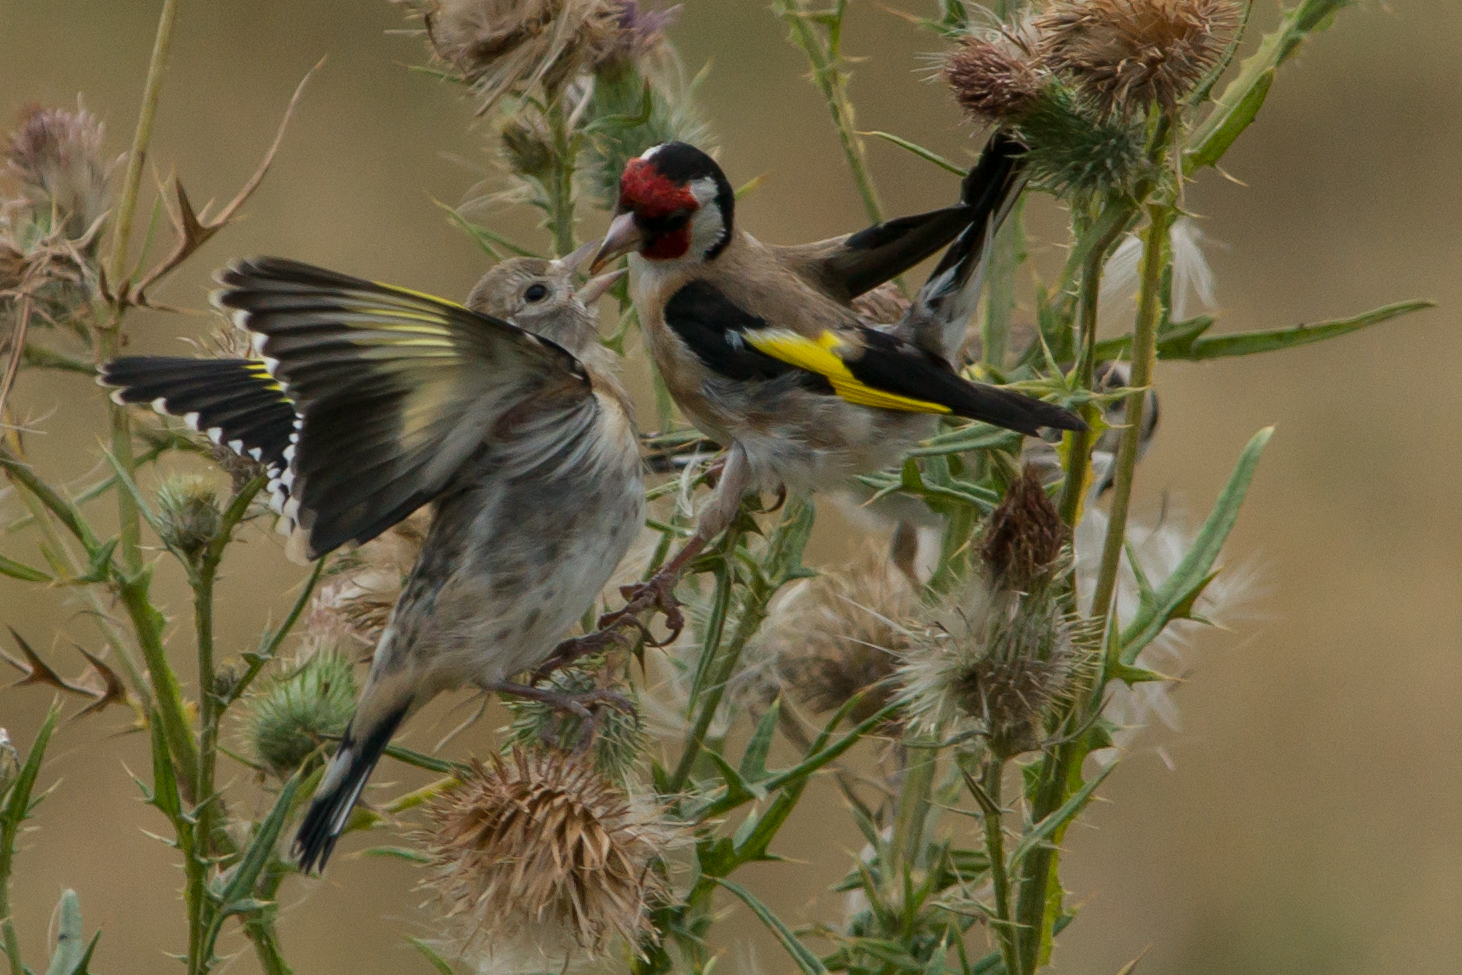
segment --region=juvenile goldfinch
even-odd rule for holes
[[[150,402],[270,467],[285,513],[296,521],[311,559],[346,543],[363,543],[430,502],[435,512],[425,545],[378,642],[366,686],[297,834],[294,849],[303,872],[323,867],[369,775],[400,723],[439,692],[467,685],[537,698],[586,713],[585,704],[613,697],[602,693],[574,698],[508,682],[511,676],[539,667],[599,594],[643,523],[643,484],[631,406],[614,373],[614,355],[600,345],[592,306],[614,277],[595,279],[575,293],[572,256],[558,262],[515,258],[492,269],[475,288],[466,306],[272,257],[240,262],[222,271],[214,302],[254,336],[262,361],[127,357],[107,364],[102,377],[122,402]]]
[[[634,273],[633,294],[650,353],[676,404],[703,433],[729,449],[716,493],[699,517],[695,536],[643,593],[670,607],[669,586],[693,555],[730,522],[744,493],[754,489],[820,490],[838,486],[850,475],[884,468],[932,431],[937,415],[959,415],[1034,435],[1043,427],[1082,429],[1085,424],[1071,411],[1012,391],[966,380],[956,371],[989,240],[1021,189],[1019,144],[996,135],[964,182],[961,202],[953,207],[887,222],[844,237],[790,248],[764,244],[735,226],[733,188],[720,167],[705,153],[685,143],[661,144],[628,163],[621,177],[619,207],[592,266],[595,271],[627,253]],[[855,299],[951,243],[955,242],[901,321],[878,328],[852,307]]]

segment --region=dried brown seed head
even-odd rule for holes
[[[469,921],[468,945],[534,938],[541,946],[555,937],[592,955],[603,951],[612,937],[619,934],[634,949],[655,933],[648,916],[651,904],[664,895],[663,881],[652,867],[676,832],[656,811],[638,807],[625,793],[585,762],[559,750],[515,751],[506,759],[494,756],[489,764],[477,763],[465,782],[430,805],[426,846],[436,865],[429,882],[453,914]]]
[[[587,71],[620,43],[620,5],[610,0],[408,0],[407,5],[423,13],[428,38],[435,53],[468,80],[482,99],[481,111],[486,111],[504,95],[522,93],[540,83],[551,91]]]
[[[945,58],[944,76],[959,103],[979,122],[993,124],[1009,121],[1023,116],[1039,98],[1046,79],[1042,77],[1043,69],[1013,35],[1002,34],[993,36],[969,35],[961,38],[959,47]]]
[[[763,631],[763,640],[773,657],[777,683],[798,702],[817,714],[837,709],[858,693],[867,692],[851,718],[860,722],[886,706],[895,690],[887,681],[896,670],[910,639],[902,624],[915,612],[919,600],[907,578],[880,553],[868,552],[845,573],[818,576],[777,604]]]
[[[1070,537],[1070,529],[1064,522],[1043,487],[1036,464],[1027,464],[1019,477],[1010,487],[1001,503],[990,515],[982,540],[981,556],[998,584],[1006,588],[1024,591],[1039,577],[1047,573],[1057,564]]]
[[[1131,115],[1155,103],[1170,112],[1219,61],[1238,23],[1238,11],[1232,0],[1059,0],[1034,22],[1041,38],[1039,54],[1051,69],[1071,75],[1109,113]]]

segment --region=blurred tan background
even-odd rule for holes
[[[1082,911],[1057,948],[1057,970],[1075,975],[1111,973],[1150,947],[1139,969],[1149,975],[1451,973],[1462,970],[1462,518],[1458,482],[1462,282],[1462,85],[1462,6],[1448,0],[1419,0],[1353,9],[1284,70],[1258,122],[1225,161],[1233,182],[1209,171],[1189,192],[1189,207],[1205,216],[1225,330],[1270,327],[1343,316],[1406,297],[1434,298],[1440,308],[1332,343],[1245,361],[1160,367],[1164,428],[1139,474],[1141,504],[1154,511],[1165,494],[1201,519],[1247,438],[1262,425],[1279,423],[1228,551],[1264,567],[1263,619],[1199,639],[1181,688],[1182,734],[1156,728],[1142,738],[1068,847],[1064,877]],[[484,135],[457,91],[404,68],[425,58],[395,9],[377,0],[184,2],[150,162],[162,175],[177,169],[195,200],[229,198],[255,167],[301,74],[328,55],[246,220],[214,240],[157,299],[201,308],[208,272],[231,256],[273,252],[449,295],[465,295],[484,263],[430,199],[459,203],[482,175]],[[138,829],[164,830],[126,774],[147,764],[141,736],[110,738],[122,720],[116,712],[63,727],[41,783],[61,782],[42,808],[15,875],[16,923],[34,965],[60,888],[79,890],[88,926],[104,930],[95,967],[102,972],[170,971],[185,936],[172,853]],[[764,2],[689,0],[673,33],[690,71],[715,62],[701,100],[734,183],[769,176],[742,208],[743,226],[774,242],[810,239],[863,223],[821,100]],[[107,121],[112,152],[129,143],[159,3],[137,0],[0,0],[0,120],[8,126],[25,103],[85,104]],[[409,867],[341,856],[323,883],[286,883],[280,936],[298,972],[427,972],[402,935],[431,935]],[[935,39],[869,1],[850,13],[847,52],[862,57],[853,86],[861,127],[890,129],[959,159],[975,148],[941,88],[921,82]],[[780,843],[805,861],[761,867],[752,878],[790,920],[837,916],[840,901],[820,891],[842,874],[857,843],[827,788],[806,800]],[[17,397],[22,410],[46,418],[31,448],[45,467],[77,478],[91,467],[102,407],[84,379],[25,376]],[[283,614],[295,576],[274,541],[255,531],[227,562],[219,643],[230,653],[250,646],[266,613]],[[944,204],[954,180],[886,145],[872,145],[871,158],[890,215]],[[0,578],[0,617],[44,648],[59,625],[91,639],[74,606]],[[791,970],[777,944],[743,910],[723,927],[731,972]],[[132,317],[133,349],[167,352],[210,321],[148,313]],[[50,696],[38,689],[0,690],[0,723],[25,747]],[[1038,213],[1032,225],[1039,262],[1059,260],[1059,223]],[[500,213],[491,225],[523,239],[533,232],[533,215]],[[187,626],[181,580],[168,569],[159,588]],[[488,748],[491,720],[453,747]],[[408,741],[427,748],[443,730],[421,723]],[[1276,5],[1263,0],[1255,20],[1272,25]],[[930,14],[933,2],[904,0],[892,5]],[[817,554],[835,560],[843,550],[824,541]],[[230,971],[255,971],[249,952]]]

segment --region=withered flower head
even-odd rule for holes
[[[611,5],[617,13],[617,32],[601,57],[601,62],[620,61],[641,57],[653,51],[662,39],[664,31],[677,20],[680,8],[678,4],[664,9],[650,9],[636,0],[611,0]]]
[[[1155,103],[1169,112],[1218,63],[1239,21],[1233,0],[1059,0],[1034,22],[1041,36],[1040,54],[1052,69],[1068,74],[1089,92],[1105,111],[1126,115],[1136,113]]]
[[[313,654],[295,669],[275,677],[267,687],[250,695],[243,713],[243,733],[250,750],[259,762],[283,778],[290,775],[330,736],[342,735],[354,710],[356,691],[352,660],[344,654],[331,649]]]
[[[5,175],[13,179],[38,216],[48,218],[53,205],[63,223],[67,238],[79,239],[106,211],[110,203],[108,191],[109,165],[102,157],[104,126],[93,114],[79,108],[75,111],[34,106],[26,110],[18,127],[9,137]]]
[[[1010,487],[1001,503],[991,514],[983,535],[981,555],[999,585],[1005,588],[1024,591],[1040,576],[1047,573],[1057,562],[1070,536],[1070,532],[1042,485],[1038,467],[1027,463],[1019,478]]]
[[[957,49],[946,57],[943,68],[944,77],[960,103],[976,121],[994,124],[1018,118],[1026,114],[1039,98],[1046,81],[1040,64],[1017,35],[1003,33],[996,35],[969,34],[961,38]]]
[[[648,917],[651,903],[664,895],[664,883],[653,866],[672,837],[672,828],[653,810],[638,807],[624,792],[585,763],[558,749],[530,752],[515,748],[506,760],[495,755],[489,764],[477,762],[465,782],[430,805],[426,845],[436,867],[429,882],[453,914],[469,920],[468,943],[521,945],[525,937],[545,952],[578,948],[593,956],[603,950],[614,935],[622,936],[634,950],[654,932]]]
[[[621,10],[612,0],[405,0],[407,5],[423,13],[428,38],[435,53],[471,83],[481,97],[483,113],[506,94],[521,94],[541,82],[550,91],[588,70],[619,43]]]
[[[816,713],[836,710],[859,692],[867,692],[851,716],[855,722],[867,719],[888,704],[895,689],[889,683],[909,643],[909,634],[902,625],[914,612],[919,600],[907,578],[884,557],[870,551],[845,573],[829,573],[810,580],[776,605],[763,629],[762,641],[772,657],[778,684],[799,703]]]

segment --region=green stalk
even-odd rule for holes
[[[122,343],[121,324],[126,305],[128,245],[146,156],[152,133],[164,75],[171,50],[178,0],[164,0],[143,92],[140,114],[131,147],[113,234],[110,276],[118,297],[113,306],[112,319],[108,326],[97,329],[96,358],[98,365],[115,356]],[[122,560],[129,573],[136,573],[141,565],[139,512],[130,493],[120,490],[117,494]],[[110,424],[110,451],[130,477],[135,467],[132,449],[130,419],[126,407],[109,402]]]
[[[7,825],[4,835],[0,835],[0,931],[9,965],[10,975],[28,975],[22,962],[18,937],[12,921],[10,901],[10,885],[13,855],[13,838]]]
[[[1081,345],[1078,363],[1078,381],[1082,389],[1091,390],[1094,384],[1095,354],[1100,290],[1103,268],[1110,251],[1125,230],[1128,221],[1124,214],[1114,218],[1098,220],[1096,235],[1085,252],[1081,274],[1079,298]],[[1079,517],[1085,492],[1091,452],[1095,439],[1092,429],[1071,434],[1068,468],[1059,502],[1059,511],[1064,521],[1074,527]],[[1101,413],[1095,404],[1087,403],[1081,410],[1090,427]],[[1118,204],[1110,204],[1107,210],[1119,210]]]
[[[1024,196],[1017,202],[995,238],[986,285],[985,313],[981,320],[982,362],[998,370],[1003,369],[1016,301],[1015,275],[1027,256],[1023,222]]]
[[[555,256],[561,258],[571,253],[576,248],[575,225],[575,202],[573,196],[573,179],[575,167],[575,156],[561,97],[553,97],[547,116],[553,142],[552,163],[549,179],[549,221],[554,240]]]
[[[144,568],[138,574],[119,579],[116,590],[129,616],[150,675],[156,702],[157,713],[176,766],[180,785],[189,793],[193,792],[199,776],[199,754],[187,718],[180,685],[167,657],[162,637],[166,621],[151,603],[149,597],[150,570]],[[189,800],[198,801],[197,795],[189,795]]]
[[[1089,616],[1104,620],[1111,608],[1125,537],[1125,531],[1146,403],[1146,392],[1152,383],[1156,357],[1156,342],[1160,313],[1159,292],[1165,259],[1164,248],[1175,211],[1170,204],[1156,203],[1148,207],[1150,223],[1145,236],[1139,305],[1133,338],[1131,384],[1134,390],[1127,398],[1125,420],[1117,456],[1110,518],[1099,572]]]
[[[267,975],[293,975],[293,971],[283,957],[274,923],[277,908],[265,908],[249,916],[243,924],[244,932],[254,946],[261,970]],[[289,870],[275,861],[266,870],[256,889],[257,900],[277,902],[278,890]]]
[[[774,6],[774,11],[790,25],[793,40],[804,53],[812,69],[813,81],[824,95],[848,165],[868,217],[875,224],[883,221],[882,208],[872,179],[867,167],[863,146],[855,128],[853,106],[846,93],[846,75],[839,71],[837,49],[842,20],[848,0],[835,0],[831,11],[818,14],[819,18],[827,18],[830,41],[825,47],[809,24],[812,16],[804,7],[802,0],[786,0]]]
[[[717,579],[712,605],[719,608],[720,612],[713,611],[714,623],[708,627],[701,653],[708,662],[719,665],[712,675],[707,693],[695,722],[687,734],[680,759],[671,778],[668,791],[672,795],[680,792],[688,781],[705,738],[724,693],[725,684],[739,656],[744,640],[738,645],[737,638],[742,636],[743,628],[739,624],[725,657],[718,655],[735,578],[734,561],[741,532],[733,525],[726,533],[724,545],[726,563]]]
[[[998,922],[995,926],[1002,957],[1009,975],[1023,975],[1020,951],[1020,930],[1016,925],[1011,913],[1009,880],[1006,869],[1002,817],[1002,795],[1004,762],[992,759],[985,763],[979,790],[972,790],[981,806],[987,857],[989,861]]]
[[[895,899],[901,891],[905,872],[918,866],[923,846],[923,831],[930,807],[930,801],[938,763],[938,753],[934,748],[906,747],[906,760],[900,784],[890,847],[896,859],[884,880]]]

